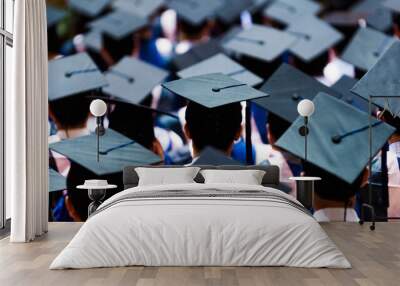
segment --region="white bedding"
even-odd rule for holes
[[[117,194],[102,204],[98,213],[89,218],[69,244],[56,258],[49,269],[107,267],[125,266],[132,265],[161,266],[277,266],[351,268],[350,264],[329,238],[314,218],[289,203],[282,203],[283,200],[299,203],[279,190],[251,185],[213,184],[184,184],[174,185],[138,187],[126,190]],[[142,191],[167,191],[169,190],[208,192],[206,190],[229,191],[264,191],[273,196],[282,198],[282,201],[271,199],[237,197],[196,197],[146,198],[135,200],[117,200]]]

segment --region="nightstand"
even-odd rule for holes
[[[118,187],[115,185],[110,185],[104,180],[85,180],[85,181],[84,185],[81,185],[77,186],[77,189],[84,189],[88,190],[88,196],[92,202],[89,204],[88,209],[88,216],[89,216],[94,213],[97,209],[102,203],[108,189],[114,189]]]
[[[322,179],[319,177],[309,177],[303,176],[305,177],[291,177],[288,179],[295,181],[296,181],[296,191],[297,195],[296,196],[297,200],[303,204],[307,209],[311,209],[313,208],[314,196],[314,186],[316,181],[320,181]]]

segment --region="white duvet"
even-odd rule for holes
[[[233,197],[219,198],[210,197],[157,198],[123,201],[111,204],[120,198],[134,192],[180,190],[197,191],[206,191],[210,189],[221,191],[244,191],[261,190],[298,203],[294,199],[278,190],[258,186],[223,184],[185,184],[131,188],[120,193],[103,203],[99,210],[106,205],[110,206],[89,218],[72,240],[51,264],[50,269],[108,267],[135,265],[156,266],[277,266],[351,268],[350,264],[312,216],[308,215],[290,204],[254,198],[237,198]]]

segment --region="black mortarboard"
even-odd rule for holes
[[[396,40],[396,39],[376,30],[367,27],[365,28],[360,28],[354,36],[349,44],[345,49],[341,57],[345,61],[350,63],[360,70],[365,71],[369,70]]]
[[[68,5],[79,13],[91,18],[93,18],[97,16],[105,10],[109,5],[112,1],[113,0],[69,0]]]
[[[48,73],[48,84],[49,82],[48,93],[49,101],[57,100],[69,96],[93,90],[100,89],[108,84],[105,78],[96,65],[88,55],[87,53],[79,53],[74,55],[52,60],[49,62]]]
[[[66,11],[58,8],[54,6],[48,4],[46,7],[47,23],[47,28],[51,28],[52,27],[62,20],[63,20],[66,15]]]
[[[369,161],[369,154],[368,129],[369,115],[338,99],[323,93],[319,93],[314,99],[315,110],[309,121],[309,133],[307,137],[308,145],[308,162],[313,164],[346,182],[352,184],[360,175],[365,168]],[[286,132],[281,136],[276,144],[279,147],[301,158],[304,158],[304,150],[305,138],[300,135],[299,129],[304,123],[303,117],[299,117]],[[374,155],[380,150],[394,131],[394,128],[381,121],[374,120],[372,125],[373,129],[372,150]]]
[[[102,89],[103,93],[123,99],[128,102],[135,104],[139,104],[149,95],[153,88],[164,80],[168,76],[168,72],[157,67],[135,58],[126,56],[120,60],[117,64],[109,69],[105,74],[107,81],[110,84]]]
[[[260,90],[270,95],[269,97],[253,100],[253,102],[276,115],[289,122],[293,122],[298,116],[297,107],[298,103],[303,99],[308,99],[312,100],[319,92],[324,92],[332,94],[340,98],[340,95],[335,93],[328,87],[324,85],[315,79],[298,70],[292,66],[287,64],[282,64],[268,80],[263,85]]]
[[[229,76],[234,79],[247,84],[250,86],[254,86],[259,84],[264,80],[251,72],[222,53],[213,56],[185,69],[180,71],[177,73],[179,77],[184,78],[206,74],[211,73],[222,73]]]
[[[201,105],[208,108],[212,108],[232,103],[245,101],[266,96],[269,96],[267,94],[259,91],[247,85],[221,73],[215,73],[213,74],[201,75],[173,81],[162,84],[163,87],[176,94]]]
[[[359,95],[368,101],[371,96],[380,96],[386,98],[372,98],[372,102],[379,106],[388,110],[396,116],[400,114],[400,80],[399,82],[400,74],[400,41],[396,41],[383,55],[379,60],[356,84],[351,91]]]
[[[297,37],[286,32],[269,27],[255,24],[247,29],[243,29],[223,44],[223,47],[229,51],[232,51],[242,55],[246,55],[260,60],[269,62],[273,61],[292,46],[297,41]]]
[[[306,16],[302,17],[299,17],[290,24],[285,32],[292,34],[298,38],[297,42],[290,47],[291,52],[302,60],[302,61],[309,62],[316,58],[329,49],[334,46],[343,39],[342,34],[325,22],[313,16]]]
[[[97,163],[97,141],[96,134],[89,135],[61,141],[56,143],[50,144],[49,148],[65,156],[71,160],[89,170],[99,176],[121,172],[125,166],[136,165],[146,165],[159,163],[163,160],[154,153],[128,138],[111,129],[107,129],[104,135],[100,139],[100,159]]]

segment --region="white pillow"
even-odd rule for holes
[[[134,169],[138,175],[139,179],[138,186],[160,185],[171,184],[176,184],[195,183],[194,179],[197,175],[201,168],[196,167],[174,168],[151,168],[139,167]]]
[[[199,173],[204,177],[206,184],[211,183],[231,183],[238,184],[257,185],[261,185],[264,176],[266,172],[261,170],[203,170]]]

